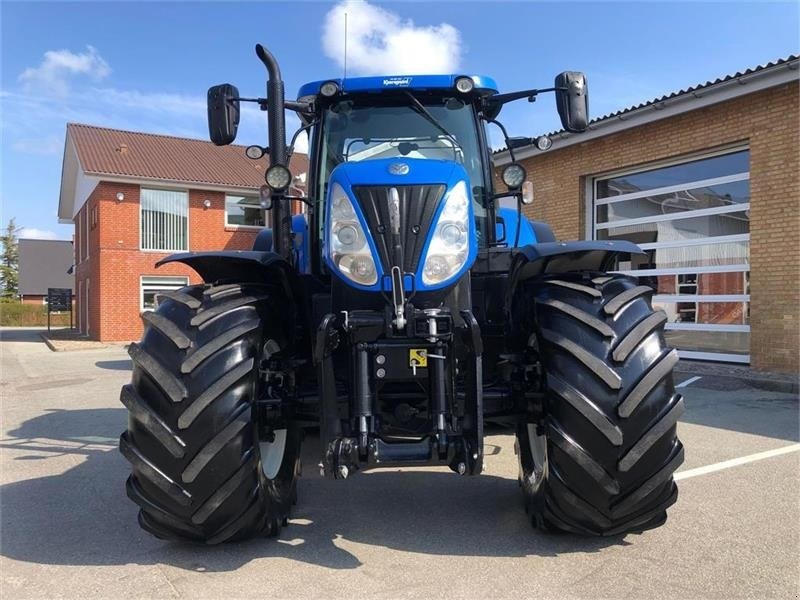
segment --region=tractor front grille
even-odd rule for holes
[[[354,186],[353,191],[363,211],[385,272],[389,271],[393,265],[393,249],[389,211],[389,191],[393,186],[399,192],[400,236],[403,252],[403,272],[410,273],[416,272],[420,258],[434,215],[445,190],[445,185],[429,185],[381,186]]]

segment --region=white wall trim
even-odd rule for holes
[[[680,359],[699,360],[704,360],[722,362],[742,363],[746,364],[750,363],[750,355],[719,353],[694,351],[678,350],[678,355]]]
[[[724,295],[698,294],[694,295],[690,294],[657,294],[652,297],[653,302],[676,303],[695,303],[708,302],[713,303],[744,302],[749,302],[751,297],[747,294],[730,294]]]
[[[137,185],[148,188],[173,189],[182,190],[223,192],[241,195],[249,195],[258,194],[258,188],[246,187],[227,186],[201,182],[190,182],[178,180],[167,180],[151,178],[140,178],[117,176],[98,173],[88,173],[89,176],[95,177],[104,182],[123,183],[128,183]]]
[[[750,333],[750,326],[742,324],[720,324],[702,323],[680,322],[665,323],[665,330],[692,331],[721,332],[735,332]]]

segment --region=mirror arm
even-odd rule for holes
[[[312,104],[308,102],[290,101],[284,101],[284,108],[307,115],[313,115],[313,108]],[[231,101],[236,100],[240,102],[247,102],[258,103],[261,110],[265,112],[268,108],[268,98],[248,98],[240,97],[238,98],[232,98]]]
[[[505,192],[500,192],[494,193],[491,197],[492,201],[504,198],[512,197],[518,200],[522,198],[522,191],[518,190],[514,191],[509,190]]]
[[[502,105],[522,98],[527,98],[532,102],[539,93],[552,92],[560,90],[566,90],[569,88],[557,87],[550,87],[552,88],[533,89],[503,94],[498,94],[491,96],[487,99],[489,103]]]

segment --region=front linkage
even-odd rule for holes
[[[482,471],[483,441],[481,356],[482,348],[478,324],[471,312],[466,310],[456,317],[446,308],[419,310],[409,305],[407,326],[398,332],[393,329],[391,314],[374,311],[355,311],[325,315],[318,330],[314,352],[320,391],[320,426],[323,454],[320,470],[324,476],[345,478],[354,471],[373,467],[420,465],[446,465],[459,474],[477,475]],[[350,382],[336,381],[335,365],[350,364]]]

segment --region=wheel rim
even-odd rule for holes
[[[547,444],[545,435],[537,435],[537,425],[528,423],[527,428],[529,447],[533,464],[532,482],[534,489],[538,487],[544,477],[547,461]]]
[[[287,429],[273,430],[274,438],[272,442],[259,442],[262,470],[266,478],[271,480],[276,477],[282,464],[285,452],[287,435]]]

